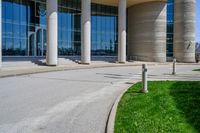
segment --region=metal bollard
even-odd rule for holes
[[[142,87],[141,92],[146,93],[148,93],[148,88],[147,75],[147,64],[143,64],[142,67]]]
[[[176,59],[174,57],[173,62],[173,70],[172,75],[176,75]]]

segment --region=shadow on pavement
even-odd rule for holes
[[[47,66],[46,62],[44,62],[41,60],[32,60],[31,62],[37,65],[42,66]]]

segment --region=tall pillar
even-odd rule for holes
[[[174,3],[174,57],[180,62],[195,62],[195,14],[196,16],[195,10],[196,0],[175,0]]]
[[[2,1],[0,0],[0,69],[2,65]]]
[[[128,1],[124,0],[119,0],[118,3],[119,1],[118,5],[119,3],[118,8],[118,19],[119,17],[118,22],[118,62],[121,63],[125,63],[126,61],[126,5],[127,3],[126,2]]]
[[[47,65],[52,66],[56,66],[58,61],[57,62],[58,54],[58,47],[57,49],[58,45],[57,43],[58,37],[58,17],[57,13],[58,7],[58,3],[57,1],[59,0],[47,0],[47,50],[46,59]]]
[[[91,60],[91,0],[82,0],[82,28],[82,37],[81,54],[81,63],[84,64],[90,64]]]
[[[167,28],[166,19],[167,21],[166,14],[166,1],[154,1],[150,2],[147,2],[135,5],[132,6],[128,8],[128,57],[132,60],[146,61],[155,62],[166,62],[166,26]]]

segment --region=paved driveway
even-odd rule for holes
[[[135,67],[118,67],[100,68],[76,70],[55,72],[28,75],[15,77],[3,78],[0,79],[0,133],[66,133],[104,133],[109,112],[115,100],[120,93],[130,85],[127,81],[135,82],[141,79],[141,67]],[[197,65],[181,66],[178,67],[178,76],[171,76],[171,66],[164,65],[166,66],[153,66],[149,67],[149,76],[152,80],[154,79],[191,80],[200,80],[200,73],[190,71],[193,69],[198,67]]]

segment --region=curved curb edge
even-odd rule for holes
[[[111,109],[110,114],[108,117],[108,120],[106,128],[106,133],[114,133],[115,119],[117,111],[117,108],[120,101],[122,97],[132,85],[136,84],[138,81],[136,82],[134,82],[131,84],[125,89],[124,88],[124,92],[123,90],[122,92],[116,99]]]

